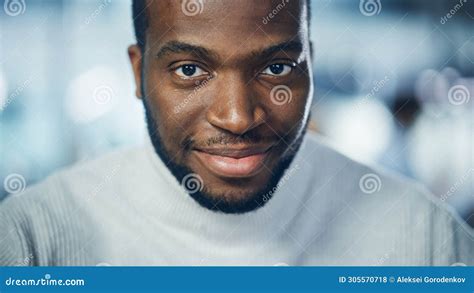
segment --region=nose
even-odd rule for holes
[[[251,89],[245,79],[237,75],[229,75],[226,77],[220,76],[219,80],[216,80],[217,86],[216,90],[217,94],[214,95],[212,103],[208,110],[206,117],[209,123],[214,126],[237,135],[241,135],[263,124],[266,120],[266,112],[258,101],[258,97]]]

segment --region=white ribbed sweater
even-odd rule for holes
[[[474,242],[471,230],[455,216],[420,187],[395,176],[373,170],[349,159],[330,148],[313,134],[307,134],[301,148],[274,197],[261,209],[241,215],[231,215],[212,212],[201,207],[188,195],[155,153],[149,142],[143,147],[113,153],[102,158],[57,173],[21,194],[9,197],[0,206],[0,265],[263,265],[287,264],[292,265],[450,265],[456,263],[474,265]],[[361,189],[362,177],[380,179],[373,190],[369,183]]]

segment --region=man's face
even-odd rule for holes
[[[160,1],[148,2],[147,13],[149,26],[146,33],[146,45],[143,52],[136,46],[130,46],[129,51],[137,85],[137,96],[143,98],[146,111],[149,133],[157,153],[177,179],[185,186],[192,183],[185,180],[196,180],[189,194],[202,205],[210,209],[231,213],[250,211],[264,204],[270,196],[269,191],[276,185],[296,153],[307,125],[312,94],[309,44],[307,28],[306,7],[304,1],[239,0],[225,1],[195,1],[196,7],[182,5],[181,1]]]

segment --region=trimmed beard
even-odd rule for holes
[[[192,192],[186,188],[184,188],[193,199],[203,207],[213,211],[229,214],[240,214],[256,210],[266,204],[273,196],[276,187],[293,160],[301,145],[303,139],[305,135],[308,123],[306,121],[302,131],[293,143],[288,148],[283,156],[273,170],[270,178],[265,186],[256,192],[247,195],[238,200],[230,200],[225,196],[218,196],[210,194],[208,189],[204,187],[198,190],[192,190]],[[186,166],[178,164],[174,161],[169,153],[165,148],[163,142],[159,133],[156,121],[145,97],[143,97],[147,127],[150,138],[156,153],[178,181],[182,183],[184,178],[188,175],[194,173],[191,169]]]

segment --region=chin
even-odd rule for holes
[[[237,214],[244,213],[256,210],[263,206],[266,202],[265,194],[255,189],[228,189],[223,192],[206,189],[197,193],[191,194],[189,195],[202,206],[213,211],[231,214]]]
[[[222,200],[231,203],[247,202],[248,201],[264,195],[265,191],[260,188],[228,186],[229,187],[224,187],[212,190],[208,189],[204,190],[208,197],[209,196],[217,200]]]
[[[253,177],[245,178],[222,178],[211,176],[206,178],[206,174],[201,173],[204,182],[202,191],[188,194],[202,206],[209,209],[217,212],[230,213],[243,213],[252,211],[263,207],[272,196],[272,193],[268,191],[273,189],[277,184],[283,170],[279,171],[277,176],[273,176],[269,171],[265,169]]]

